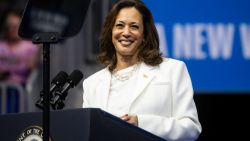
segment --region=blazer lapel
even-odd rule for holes
[[[100,78],[100,81],[98,86],[97,89],[98,96],[100,96],[99,101],[101,103],[99,103],[102,109],[106,110],[107,106],[108,97],[109,93],[111,77],[111,74],[107,68],[106,68]]]
[[[134,93],[134,94],[131,100],[131,106],[132,104],[139,95],[142,94],[143,91],[148,85],[154,77],[155,77],[156,73],[155,71],[157,70],[156,67],[149,66],[144,63],[142,63],[140,68],[139,70],[136,87]]]

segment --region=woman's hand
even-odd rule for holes
[[[136,115],[132,115],[126,114],[122,116],[121,119],[127,122],[136,126],[138,126],[138,119]]]

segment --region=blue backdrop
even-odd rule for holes
[[[195,92],[208,93],[239,93],[250,93],[250,7],[250,0],[190,0],[186,1],[180,0],[144,0],[145,3],[150,9],[153,14],[160,37],[161,49],[163,54],[169,57],[178,59],[184,61],[187,65],[193,84]]]

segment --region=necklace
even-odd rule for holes
[[[112,74],[115,78],[121,81],[124,81],[129,79],[137,69],[138,68],[138,64],[134,65],[131,71],[126,75],[122,75],[118,74],[118,72],[114,70]]]

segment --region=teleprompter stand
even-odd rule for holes
[[[43,44],[43,89],[44,93],[43,96],[44,100],[43,115],[43,127],[44,131],[43,138],[44,141],[49,141],[50,134],[49,136],[50,130],[50,94],[49,96],[50,90],[50,44],[54,43],[58,43],[59,39],[59,35],[60,34],[51,32],[52,33],[39,33],[34,35],[32,39],[32,42],[35,44]]]
[[[29,0],[26,5],[21,22],[18,33],[21,38],[26,39],[31,39],[34,44],[43,44],[43,92],[44,92],[43,96],[44,100],[43,117],[43,141],[49,141],[50,134],[50,95],[49,97],[50,89],[50,45],[55,44],[62,40],[66,38],[75,36],[80,30],[83,24],[90,2],[90,0],[72,0],[74,1],[66,0]]]

